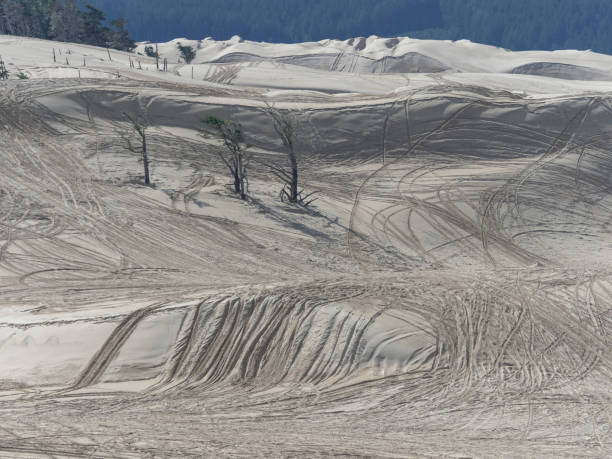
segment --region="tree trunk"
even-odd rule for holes
[[[246,198],[245,181],[245,172],[243,163],[243,159],[241,155],[239,155],[238,158],[239,183],[239,188],[240,198],[243,200],[247,199]]]
[[[241,190],[240,181],[240,176],[239,169],[236,167],[233,172],[234,178],[234,189],[235,193],[240,194]]]
[[[150,185],[150,180],[149,165],[147,149],[146,136],[141,134],[142,140],[142,156],[144,167],[145,183],[146,185]]]
[[[298,202],[298,166],[297,159],[294,153],[292,151],[290,154],[290,160],[292,173],[292,177],[290,195],[291,193],[290,200],[292,202]]]

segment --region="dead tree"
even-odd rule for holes
[[[274,128],[282,143],[287,155],[289,170],[284,167],[269,163],[267,165],[275,176],[283,181],[284,185],[280,193],[281,202],[287,200],[292,203],[296,203],[307,206],[315,200],[311,198],[316,192],[305,195],[299,187],[299,171],[298,156],[295,150],[295,142],[298,130],[297,119],[293,115],[283,113],[267,103],[266,104],[266,113],[273,119]]]
[[[238,193],[242,200],[246,200],[248,189],[248,182],[247,171],[251,155],[247,153],[248,147],[244,140],[241,125],[237,122],[230,120],[224,120],[211,116],[201,121],[206,125],[211,127],[222,140],[226,149],[228,154],[219,153],[220,158],[227,167],[232,175],[234,192]],[[209,132],[205,131],[201,134],[206,137]]]
[[[5,64],[1,56],[0,57],[0,80],[7,80],[9,77],[9,72],[5,65]]]
[[[132,142],[129,135],[124,135],[123,139],[125,143],[126,149],[134,153],[140,153],[143,164],[145,184],[148,186],[151,184],[150,177],[149,163],[147,145],[146,131],[149,126],[146,116],[142,115],[138,117],[130,115],[124,112],[124,115],[129,121],[133,130],[137,135],[139,139],[140,146],[135,146]]]

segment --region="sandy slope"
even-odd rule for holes
[[[547,457],[612,455],[609,328],[612,317],[612,164],[610,160],[612,57],[577,51],[516,53],[471,43],[372,38],[289,45],[178,40],[158,47],[170,61],[170,72],[158,72],[150,58],[89,47],[2,36],[0,52],[13,76],[21,70],[31,79],[0,82],[0,457],[261,457],[337,455],[387,457]],[[286,160],[264,107],[265,101],[292,112],[300,124],[300,164],[305,190],[319,192],[319,199],[307,210],[278,202],[280,184],[264,163]],[[229,192],[217,141],[198,136],[201,118],[212,114],[240,120],[255,154],[250,175],[250,201],[243,203]],[[153,188],[143,187],[138,158],[124,149],[120,135],[128,130],[122,112],[149,114]],[[193,67],[177,62],[176,41],[199,47]]]

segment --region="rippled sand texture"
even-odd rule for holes
[[[125,53],[103,62],[107,50],[0,36],[0,51],[10,68],[30,72],[31,80],[0,82],[0,457],[312,457],[332,455],[379,457],[606,457],[612,454],[610,329],[612,318],[612,107],[609,57],[587,53],[513,53],[473,44],[374,39],[290,45],[203,41],[193,80],[187,66],[173,62],[168,75],[152,69],[154,62],[143,57],[144,70],[129,69]],[[254,152],[250,175],[250,200],[244,204],[230,192],[217,140],[198,137],[199,120],[211,114],[240,120]],[[293,112],[299,123],[298,147],[303,186],[320,197],[308,210],[279,202],[280,184],[264,163],[284,164],[285,157],[264,104]],[[153,188],[143,186],[138,158],[124,148],[120,134],[129,130],[122,113],[148,113]],[[85,55],[91,64],[86,68],[48,63],[50,49],[59,46],[77,62]],[[497,68],[506,52],[507,69]],[[482,73],[489,58],[492,73]]]

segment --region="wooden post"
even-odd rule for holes
[[[384,166],[386,159],[386,137],[389,119],[389,115],[387,111],[384,121],[383,126],[382,147],[382,162]]]

